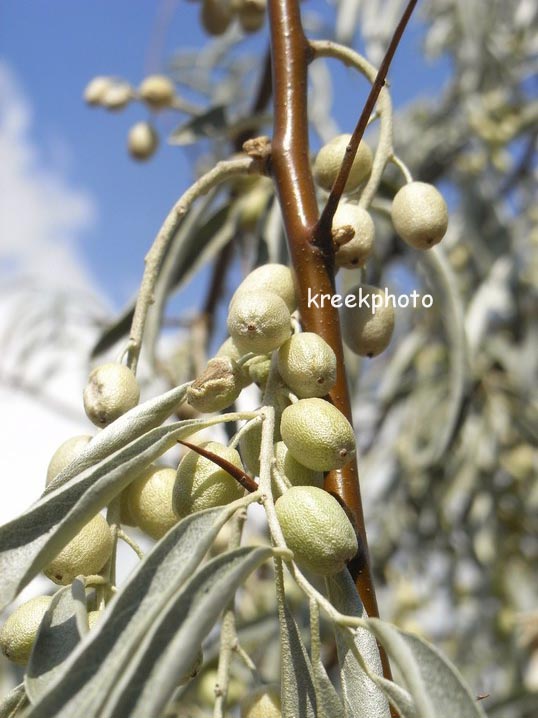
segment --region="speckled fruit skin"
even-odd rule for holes
[[[178,518],[173,509],[172,500],[176,476],[176,470],[172,468],[152,466],[140,477],[130,484],[127,490],[129,513],[135,523],[141,530],[154,539],[159,539],[166,534],[169,529],[177,523]]]
[[[335,406],[320,398],[311,398],[300,400],[283,410],[280,426],[281,436],[293,457],[300,463],[315,471],[327,471],[342,467],[354,457],[356,449],[355,439],[352,426],[346,418]]]
[[[357,307],[343,307],[341,311],[341,320],[342,336],[345,343],[354,353],[370,358],[376,356],[386,349],[390,342],[394,328],[395,318],[395,313],[391,304],[379,306],[373,314],[370,307],[360,306],[357,298]],[[348,294],[358,297],[362,288],[362,296],[369,296],[368,302],[372,303],[370,297],[375,294],[380,295],[385,294],[382,290],[371,285],[362,284],[353,288]]]
[[[231,300],[230,305],[242,294],[246,292],[256,292],[260,290],[268,291],[277,294],[286,304],[291,314],[297,308],[297,304],[292,273],[288,266],[276,263],[269,263],[258,267],[248,274],[238,287]]]
[[[322,489],[310,486],[298,486],[288,489],[276,502],[275,507],[278,519],[287,545],[294,553],[295,559],[299,565],[319,575],[332,575],[341,571],[358,550],[358,544],[355,531],[344,510],[333,496]]]
[[[107,425],[138,404],[140,393],[138,384],[135,375],[127,366],[117,363],[109,363],[97,367],[91,372],[83,396],[84,406],[87,416],[95,425],[102,427]]]
[[[283,441],[280,441],[275,444],[275,457],[276,467],[288,480],[293,486],[302,485],[312,485],[321,488],[323,485],[323,473],[318,471],[314,471],[299,463],[291,454]],[[272,486],[275,493],[280,493],[276,490],[276,486]]]
[[[277,361],[279,373],[284,381],[299,398],[321,397],[326,395],[334,385],[336,381],[336,355],[330,346],[317,334],[309,332],[292,335],[278,350]]]
[[[50,596],[38,596],[19,606],[8,618],[0,630],[0,647],[4,655],[10,660],[20,665],[26,665],[29,659],[38,629],[45,613],[49,607],[52,599]]]
[[[157,133],[151,124],[147,122],[137,122],[129,131],[127,141],[127,146],[129,153],[134,159],[141,160],[149,159],[155,152],[159,143],[159,139]]]
[[[339,227],[352,226],[354,233],[353,238],[337,248],[335,255],[335,262],[337,267],[348,268],[362,267],[373,251],[375,232],[374,222],[368,211],[358,205],[347,202],[341,200],[333,219],[333,236],[337,235]]]
[[[173,495],[173,508],[177,515],[182,518],[194,512],[209,508],[227,504],[243,496],[245,489],[228,473],[211,461],[189,449],[179,464]],[[234,449],[217,442],[209,442],[200,445],[205,449],[214,453],[229,461],[237,467],[244,471],[239,453]]]
[[[173,82],[167,77],[163,75],[151,75],[144,79],[139,88],[139,96],[145,103],[153,109],[159,109],[170,106],[175,97],[175,88]]]
[[[210,358],[204,372],[191,385],[187,391],[187,402],[196,410],[203,413],[218,412],[230,406],[238,397],[245,385],[244,373],[241,367],[232,359],[225,356]]]
[[[280,688],[277,684],[270,684],[259,688],[248,694],[241,702],[241,718],[281,718],[282,715],[281,711]]]
[[[325,190],[330,191],[337,175],[344,157],[346,148],[351,138],[351,134],[342,134],[332,139],[319,150],[314,163],[313,172],[316,183]],[[372,168],[373,158],[372,151],[364,139],[359,145],[355,158],[345,186],[345,193],[353,192],[369,175]]]
[[[398,235],[414,248],[423,250],[428,249],[439,243],[446,233],[448,225],[448,209],[443,197],[433,185],[421,182],[410,182],[402,187],[394,197],[391,213],[393,225]]]
[[[291,336],[291,318],[289,310],[283,299],[274,293],[263,290],[253,292],[243,292],[231,303],[228,316],[228,330],[237,348],[243,353],[267,354],[282,345]]]
[[[46,484],[48,484],[63,470],[76,459],[92,438],[92,435],[78,435],[68,439],[61,444],[52,456],[47,469]]]
[[[84,576],[97,574],[111,556],[113,544],[110,528],[106,520],[100,513],[93,517],[79,532],[60,552],[44,571],[45,575],[55,583],[62,585],[67,585],[80,575]]]

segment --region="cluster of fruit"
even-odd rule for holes
[[[375,227],[370,212],[360,204],[359,193],[361,187],[371,174],[373,163],[373,153],[364,139],[359,145],[345,187],[345,195],[339,204],[333,219],[332,234],[335,252],[335,264],[337,268],[363,267],[374,249]],[[396,233],[411,247],[421,250],[429,249],[441,241],[448,227],[448,211],[444,199],[435,187],[427,183],[410,181],[397,192],[392,203],[391,218]],[[344,307],[341,314],[343,338],[347,346],[360,356],[373,357],[382,352],[389,344],[394,328],[394,309],[390,303],[383,301],[374,312],[370,309],[374,295],[384,295],[383,289],[362,283],[350,290],[350,295],[366,297],[366,302],[357,312],[357,307]],[[336,137],[321,148],[314,161],[313,173],[316,183],[322,190],[330,191],[340,169],[351,135],[343,134]]]
[[[163,75],[150,75],[143,80],[137,90],[125,80],[111,77],[99,76],[92,79],[84,90],[84,98],[86,103],[92,106],[100,106],[112,111],[119,111],[123,109],[133,100],[140,100],[154,113],[174,106],[177,98],[174,83],[167,77]],[[145,160],[151,157],[158,148],[159,140],[157,132],[152,124],[146,121],[140,121],[131,127],[128,134],[127,145],[130,155],[136,160]]]
[[[236,18],[242,30],[246,33],[255,33],[263,27],[265,20],[267,0],[201,0],[200,20],[203,27],[207,33],[213,36],[218,36],[224,34]]]

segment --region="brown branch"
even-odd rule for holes
[[[216,464],[236,479],[241,486],[251,493],[253,493],[258,490],[258,486],[254,480],[247,474],[242,471],[236,466],[227,460],[220,456],[199,446],[183,440],[176,441]]]
[[[314,242],[322,246],[331,229],[333,217],[345,187],[357,150],[386,79],[390,65],[416,4],[418,0],[410,0],[392,37],[369,94],[349,143],[341,166],[323,210],[314,234]]]
[[[297,0],[270,0],[269,13],[273,63],[273,79],[275,115],[271,165],[282,212],[295,277],[300,314],[305,330],[317,333],[331,345],[337,357],[337,382],[329,397],[334,404],[352,422],[350,399],[348,392],[338,313],[330,303],[318,308],[308,301],[309,290],[330,295],[334,293],[333,257],[312,243],[313,233],[318,221],[318,209],[310,165],[308,142],[307,94],[307,67],[311,57],[311,51],[303,32]],[[368,561],[367,542],[356,464],[352,462],[339,471],[330,472],[325,479],[325,488],[339,496],[350,512],[362,541],[362,552],[350,566],[357,588],[369,616],[378,616],[377,604]]]

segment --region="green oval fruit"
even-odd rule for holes
[[[320,398],[309,398],[300,400],[283,410],[280,426],[282,438],[292,455],[298,462],[315,471],[327,471],[342,467],[354,457],[356,450],[355,438],[352,426],[346,418],[335,406]]]
[[[297,308],[297,303],[292,272],[286,265],[275,263],[269,263],[258,267],[248,274],[238,287],[230,302],[230,308],[236,298],[245,293],[255,293],[261,290],[270,292],[276,294],[283,300],[291,313]]]
[[[291,334],[291,318],[290,313],[283,299],[276,294],[265,290],[261,290],[257,292],[243,292],[231,303],[228,316],[228,330],[238,349],[244,353],[253,352],[257,354],[267,354],[276,349],[288,339]]]
[[[320,488],[323,486],[323,473],[319,471],[314,471],[299,463],[292,455],[283,441],[280,441],[275,444],[275,460],[278,471],[286,477],[292,486],[307,485],[311,485]],[[273,492],[278,495],[279,492],[275,482],[273,482]]]
[[[44,571],[45,575],[55,583],[62,585],[70,584],[77,576],[82,575],[86,576],[98,574],[110,557],[112,552],[113,544],[112,535],[108,523],[101,514],[96,514],[60,552]]]
[[[336,383],[336,355],[330,346],[317,334],[310,332],[303,332],[292,336],[278,349],[277,362],[279,372],[283,380],[299,398],[324,397]]]
[[[201,376],[196,379],[187,390],[187,399],[190,405],[199,412],[206,413],[221,411],[232,404],[238,397],[245,385],[244,373],[234,360],[227,357],[221,356],[209,360],[206,369]]]
[[[167,77],[163,75],[151,75],[144,79],[139,88],[139,97],[152,109],[160,109],[168,107],[172,104],[175,97],[175,87],[173,82]]]
[[[232,20],[233,16],[231,4],[228,0],[202,0],[200,20],[203,27],[207,33],[213,36],[218,36],[223,34],[228,28]]]
[[[396,231],[401,238],[416,249],[427,249],[439,243],[446,233],[448,225],[448,208],[442,196],[433,185],[421,182],[410,182],[402,187],[397,193],[394,198],[391,212],[393,224]]]
[[[17,664],[24,665],[28,662],[38,630],[44,615],[50,605],[52,598],[48,596],[38,596],[20,605],[8,618],[0,630],[0,648],[7,658]]]
[[[280,689],[279,684],[269,684],[261,687],[248,694],[241,702],[241,718],[282,718],[281,708]]]
[[[339,235],[348,235],[344,230],[351,228],[353,235],[350,239],[337,248],[335,255],[336,266],[346,268],[362,267],[372,252],[374,243],[375,227],[370,214],[363,208],[349,202],[341,201],[334,216],[332,228],[333,239],[337,245],[341,243],[338,240]]]
[[[155,152],[159,143],[159,139],[155,130],[151,124],[147,122],[139,122],[130,128],[128,135],[127,144],[129,153],[134,159],[141,160],[149,159]]]
[[[259,476],[260,468],[260,457],[262,429],[262,423],[256,423],[246,433],[242,435],[239,441],[239,447],[242,460],[244,465],[253,476]]]
[[[133,520],[134,524],[152,538],[159,539],[167,533],[169,529],[177,523],[178,519],[174,511],[172,501],[177,472],[173,468],[151,466],[144,474],[130,484],[127,490],[127,499],[129,513]]]
[[[351,134],[342,134],[332,139],[319,150],[314,163],[313,172],[316,183],[325,190],[330,191],[338,173],[344,157],[347,146],[351,138]],[[345,187],[345,193],[353,192],[369,175],[372,168],[373,158],[372,151],[364,140],[360,142]]]
[[[90,435],[78,435],[68,439],[61,444],[52,456],[47,469],[46,482],[47,485],[70,464],[76,459],[92,438]]]
[[[102,427],[107,425],[138,404],[140,393],[139,387],[135,375],[127,366],[117,363],[109,363],[97,367],[91,372],[83,395],[84,407],[88,418],[96,425]]]
[[[173,508],[177,515],[182,518],[194,512],[227,504],[243,496],[245,490],[230,474],[208,459],[199,455],[195,451],[189,450],[182,459],[179,465],[173,492]],[[217,442],[209,442],[200,445],[206,449],[225,459],[243,471],[243,467],[240,456],[236,450]]]
[[[370,358],[376,356],[386,349],[390,342],[394,328],[395,318],[394,308],[389,303],[385,302],[385,293],[380,289],[370,285],[364,284],[355,286],[347,295],[356,297],[356,306],[345,306],[341,311],[342,336],[345,343],[356,354]],[[372,309],[373,300],[376,296],[382,298],[381,306]],[[366,299],[368,306],[364,302],[361,306],[361,297]]]
[[[294,553],[294,560],[301,566],[319,575],[331,575],[343,570],[347,562],[354,557],[358,549],[358,543],[354,528],[343,509],[334,497],[322,489],[306,486],[297,486],[289,489],[275,503],[276,513],[287,545]]]

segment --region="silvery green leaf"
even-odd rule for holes
[[[282,713],[283,718],[316,718],[316,696],[310,661],[295,621],[284,602],[280,602],[279,609],[281,660],[281,679]]]
[[[359,665],[347,642],[343,638],[341,631],[337,628],[336,635],[342,690],[344,699],[345,715],[351,718],[389,718],[390,714],[388,702],[384,694]],[[364,610],[349,572],[345,570],[328,578],[327,583],[330,600],[336,609],[346,615],[357,617],[365,617]],[[382,675],[382,669],[376,640],[368,630],[359,628],[354,631],[354,641],[357,649],[372,673]]]
[[[62,671],[64,662],[75,648],[87,629],[87,615],[86,598],[84,583],[79,579],[75,579],[72,584],[61,589],[53,596],[51,603],[44,616],[31,655],[24,681],[27,694],[31,702],[35,703],[47,689],[56,674]],[[86,626],[82,628],[83,621]]]
[[[21,710],[28,704],[28,699],[25,690],[24,683],[21,683],[11,690],[0,703],[0,718],[15,718],[19,715]]]
[[[85,523],[135,479],[156,459],[175,444],[178,438],[186,438],[197,431],[225,420],[226,414],[216,417],[178,422],[151,430],[96,464],[86,469],[58,488],[45,495],[35,504],[18,518],[0,527],[0,571],[2,578],[0,589],[0,609],[7,605],[40,570],[44,568],[77,533]],[[237,415],[228,414],[235,419]]]
[[[67,718],[74,715],[82,715],[87,718],[97,715],[102,701],[111,689],[163,607],[197,568],[224,523],[231,517],[240,502],[196,513],[179,522],[152,549],[137,566],[117,596],[111,601],[104,614],[66,662],[61,675],[49,686],[49,690],[33,708],[29,715],[33,718]]]
[[[199,652],[203,640],[213,627],[219,615],[249,574],[273,554],[270,548],[243,547],[218,556],[199,569],[178,593],[173,596],[147,633],[126,669],[118,676],[119,681],[100,713],[98,718],[145,718],[159,714],[171,698],[178,683],[190,672]]]
[[[456,669],[436,648],[419,637],[400,630],[393,626],[378,619],[367,619],[371,629],[382,644],[393,662],[398,668],[416,706],[416,714],[418,718],[446,718],[449,714],[460,718],[486,718],[483,709],[471,693]]]

